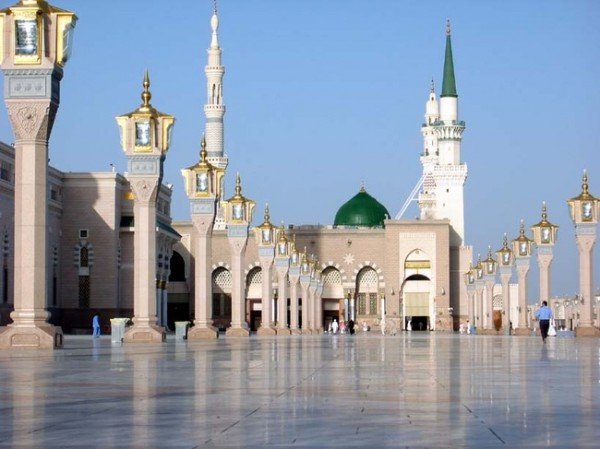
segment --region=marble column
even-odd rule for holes
[[[261,325],[257,331],[257,335],[264,336],[272,336],[277,334],[272,322],[273,318],[272,303],[273,300],[272,289],[273,267],[274,247],[261,247],[259,250],[259,257],[262,274],[262,293],[261,304],[262,308],[261,317]]]
[[[502,315],[502,321],[503,331],[504,335],[510,335],[510,288],[509,284],[512,274],[512,267],[500,266],[499,270],[502,287],[502,302],[503,306]]]
[[[310,326],[309,311],[309,296],[310,274],[301,274],[300,277],[300,282],[302,294],[302,308],[301,312],[302,322],[302,334],[311,334]]]
[[[318,333],[317,319],[316,315],[317,311],[316,302],[316,293],[318,282],[316,279],[311,279],[308,290],[309,296],[309,327],[313,333]]]
[[[488,275],[487,273],[484,277],[485,287],[485,294],[486,312],[484,315],[485,320],[484,325],[485,330],[491,333],[494,329],[493,322],[493,289],[495,282],[495,275]]]
[[[322,281],[318,281],[315,293],[315,328],[318,333],[323,333],[323,300],[322,302],[323,285]]]
[[[540,283],[539,304],[546,300],[549,304],[550,294],[550,273],[551,263],[553,259],[553,252],[552,247],[542,247],[538,246],[537,251],[537,257],[539,269],[539,281]]]
[[[277,330],[277,335],[290,335],[290,329],[288,326],[288,313],[287,301],[289,289],[288,288],[288,281],[289,259],[281,260],[277,259],[276,262],[276,268],[278,280],[278,298],[277,302],[278,306]]]
[[[595,301],[593,293],[593,249],[596,240],[595,225],[585,225],[579,224],[576,228],[576,239],[579,252],[579,286],[581,306],[581,313],[579,323],[575,330],[576,337],[591,336],[600,336],[600,330],[593,326],[592,320]]]
[[[469,326],[475,326],[476,320],[475,316],[477,312],[475,311],[476,307],[475,300],[476,288],[475,284],[467,284],[467,294],[468,302],[467,309],[468,307]]]
[[[300,272],[300,267],[295,267],[291,266],[289,270],[290,298],[290,330],[292,334],[301,334],[302,332],[299,328],[298,324],[299,304],[298,295],[298,291]]]
[[[230,225],[228,227],[228,237],[231,249],[231,264],[232,286],[232,320],[231,327],[227,329],[226,336],[241,337],[249,337],[249,331],[247,326],[242,327],[242,320],[245,320],[245,297],[244,274],[242,268],[247,243],[248,233],[248,229],[247,225]]]
[[[475,317],[475,325],[478,335],[484,329],[483,320],[484,311],[483,308],[483,295],[485,283],[482,278],[475,281],[476,298]]]
[[[157,325],[156,294],[156,262],[157,258],[156,243],[156,202],[159,186],[158,176],[154,177],[138,176],[130,174],[130,183],[132,191],[135,197],[134,202],[135,229],[134,237],[134,316],[132,320],[134,324],[124,334],[124,343],[139,343],[162,342],[165,338],[165,331],[163,327]]]
[[[195,283],[194,297],[195,315],[194,326],[188,331],[188,341],[203,339],[218,339],[218,331],[212,324],[213,309],[212,298],[212,283],[209,259],[212,253],[212,235],[215,213],[215,203],[213,198],[199,200],[191,200],[192,216],[192,222],[194,227],[195,257]]]
[[[514,332],[515,335],[524,335],[526,336],[530,334],[530,330],[527,326],[527,278],[530,266],[530,257],[516,257],[515,261],[518,278],[518,322]]]

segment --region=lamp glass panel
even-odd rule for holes
[[[546,244],[550,244],[551,242],[551,228],[549,227],[542,227],[541,230],[541,243]]]
[[[38,53],[38,21],[34,19],[32,20],[16,20],[15,23],[16,27],[15,44],[15,53],[18,55],[34,55]]]
[[[527,242],[520,242],[519,245],[519,255],[522,256],[526,256],[528,255],[527,246]]]
[[[267,244],[271,243],[271,241],[272,233],[270,228],[264,228],[266,229],[262,229],[261,236],[262,234],[262,242],[263,244]]]
[[[492,262],[488,262],[487,265],[487,272],[488,274],[492,274],[494,271],[494,263]]]
[[[591,221],[593,218],[593,205],[591,201],[585,201],[581,203],[582,217],[583,221]]]
[[[209,192],[208,191],[208,175],[206,172],[196,173],[196,192],[203,193]]]
[[[504,265],[509,265],[510,261],[510,254],[508,251],[504,251],[502,254],[502,261]]]
[[[291,256],[291,263],[295,265],[298,263],[298,254],[297,252],[293,252]]]
[[[135,123],[135,146],[150,146],[150,121],[140,121]]]
[[[62,64],[66,63],[70,58],[72,50],[74,30],[74,23],[69,23],[71,24],[66,25],[63,31],[63,45]]]
[[[279,254],[284,256],[287,255],[287,244],[285,243],[279,243],[278,246],[278,250]]]
[[[232,205],[232,216],[234,220],[243,220],[244,218],[244,211],[243,204],[239,203]]]

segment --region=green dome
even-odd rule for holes
[[[365,227],[384,227],[384,219],[389,219],[390,215],[387,209],[373,197],[366,192],[362,187],[358,194],[353,197],[340,207],[335,217],[334,226]]]

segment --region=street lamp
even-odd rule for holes
[[[493,320],[493,287],[495,283],[497,266],[497,261],[492,256],[491,246],[488,246],[488,255],[483,264],[485,272],[484,275],[484,280],[486,288],[486,308],[487,308],[485,329],[490,332],[494,331]]]
[[[288,291],[288,275],[290,267],[289,244],[283,224],[278,231],[278,236],[276,248],[275,262],[275,266],[277,274],[278,288],[278,297],[276,301],[277,307],[277,335],[290,335],[290,330],[288,327],[288,309],[287,305]]]
[[[301,332],[298,325],[299,310],[298,289],[298,285],[300,277],[300,256],[295,243],[295,235],[294,233],[291,243],[290,241],[288,250],[290,254],[289,261],[289,270],[290,298],[290,332],[293,334],[300,334]]]
[[[515,258],[516,269],[518,276],[518,323],[515,331],[515,335],[529,335],[530,331],[527,327],[527,275],[530,267],[530,263],[533,241],[526,236],[523,219],[521,219],[520,224],[519,236],[512,241],[513,249],[513,254]]]
[[[261,325],[257,331],[257,335],[264,336],[271,336],[277,333],[272,323],[276,321],[275,314],[274,300],[272,297],[272,271],[275,253],[274,226],[271,224],[268,204],[265,205],[263,224],[255,228],[255,236],[257,241],[258,251],[262,274]]]
[[[476,304],[476,308],[475,321],[474,325],[477,333],[482,332],[484,327],[483,322],[483,295],[485,283],[484,276],[484,267],[481,261],[480,255],[478,255],[478,261],[476,265],[474,270],[475,278],[475,288],[477,297]]]
[[[575,231],[579,254],[579,289],[581,296],[583,307],[581,323],[576,330],[576,336],[600,336],[600,330],[594,327],[592,321],[593,307],[594,305],[592,301],[593,275],[592,265],[593,257],[592,253],[596,238],[596,231],[598,220],[600,213],[600,200],[592,195],[589,191],[587,173],[584,169],[582,180],[582,192],[577,196],[568,200],[569,210],[571,218],[575,226]],[[583,301],[588,301],[585,305]]]
[[[226,336],[234,336],[249,337],[249,332],[247,326],[242,326],[242,321],[245,321],[245,288],[242,267],[246,249],[249,225],[252,220],[252,214],[255,204],[252,200],[245,198],[242,194],[241,178],[238,172],[236,176],[235,194],[229,199],[222,202],[222,206],[225,216],[225,220],[227,224],[227,233],[231,251],[232,297],[232,320],[231,325],[226,332]]]
[[[514,261],[513,251],[508,246],[507,234],[504,232],[502,248],[497,251],[498,265],[502,286],[503,316],[503,321],[504,335],[510,335],[510,288],[509,284],[512,273],[512,269]]]
[[[547,220],[547,212],[546,203],[543,201],[542,210],[542,218],[540,222],[532,226],[533,238],[537,248],[538,262],[540,273],[540,306],[544,301],[548,302],[550,297],[550,267],[553,257],[553,247],[556,241],[558,227]]]

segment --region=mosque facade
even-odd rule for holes
[[[156,226],[155,301],[149,314],[159,326],[173,328],[176,321],[189,321],[207,329],[228,331],[237,326],[260,334],[321,333],[333,321],[354,321],[376,330],[383,320],[396,329],[451,331],[470,316],[464,277],[472,258],[472,248],[465,244],[463,191],[468,169],[460,154],[465,123],[460,120],[449,25],[446,31],[446,49],[440,97],[432,86],[426,102],[421,159],[423,170],[418,189],[419,219],[409,220],[394,216],[363,188],[339,208],[332,225],[272,226],[269,208],[264,209],[262,224],[249,229],[253,203],[243,198],[241,177],[236,180],[236,195],[228,200],[220,197],[229,160],[225,150],[225,104],[223,95],[224,69],[218,35],[219,19],[215,8],[210,21],[212,32],[205,71],[207,84],[206,122],[200,162],[182,171],[189,191],[192,220],[171,221],[171,188],[160,181],[156,196]],[[46,250],[46,306],[51,323],[67,332],[88,332],[92,316],[99,314],[106,326],[111,318],[136,316],[134,272],[136,221],[136,192],[131,175],[115,173],[66,173],[49,166],[47,183],[48,203]],[[2,239],[2,274],[0,278],[0,325],[9,324],[14,302],[14,231],[15,147],[0,143],[0,231]],[[236,234],[236,200],[246,200],[245,232]],[[212,206],[206,208],[204,172],[211,173]],[[150,106],[149,79],[145,79],[142,110]],[[135,127],[135,140],[146,138],[142,128]],[[196,217],[212,217],[202,229]]]

